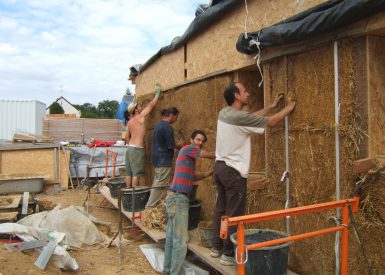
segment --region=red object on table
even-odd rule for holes
[[[113,141],[108,141],[98,140],[94,140],[93,142],[87,145],[89,148],[100,147],[108,147],[113,145],[116,143]]]

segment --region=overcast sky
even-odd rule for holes
[[[127,78],[130,66],[139,63],[144,63],[162,47],[168,45],[174,37],[182,35],[195,16],[195,10],[198,4],[209,2],[205,0],[45,0],[0,0],[0,99],[13,100],[38,100],[48,105],[62,95],[73,104],[91,103],[95,105],[104,99],[120,101],[127,87],[134,90]]]

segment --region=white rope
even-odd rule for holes
[[[264,78],[262,70],[260,64],[260,50],[261,52],[260,46],[260,42],[252,39],[249,43],[250,47],[252,45],[256,45],[257,49],[258,49],[258,53],[254,58],[255,61],[256,59],[256,63],[259,70],[261,76],[261,80],[258,85],[260,87],[262,84],[264,80]],[[258,36],[259,38],[259,33]]]
[[[244,36],[246,40],[248,38],[247,31],[247,27],[248,15],[248,11],[247,0],[245,0],[245,4],[246,14],[244,24]]]

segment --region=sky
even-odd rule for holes
[[[182,35],[194,18],[196,7],[201,3],[207,3],[209,0],[0,0],[0,100],[36,100],[49,105],[62,95],[73,104],[90,103],[96,105],[103,100],[116,100],[120,102],[127,88],[134,92],[134,86],[127,79],[130,67],[135,64],[143,64],[162,47],[169,45],[174,37]]]

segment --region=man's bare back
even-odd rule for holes
[[[125,140],[126,144],[138,147],[144,147],[144,141],[146,129],[146,120],[148,116],[152,110],[155,106],[160,96],[161,90],[158,84],[155,87],[155,96],[153,100],[143,109],[139,106],[136,105],[134,112],[127,125],[127,131]]]
[[[130,119],[127,125],[127,130],[128,140],[127,144],[137,147],[144,147],[144,140],[146,129],[146,120],[144,115],[138,114]]]

